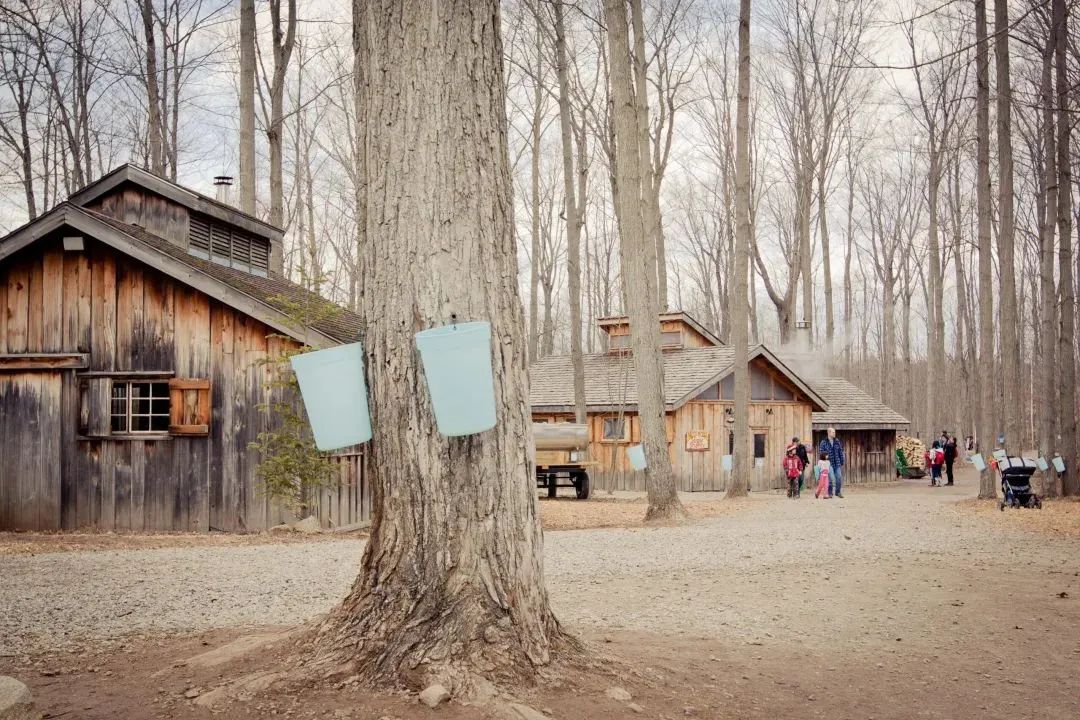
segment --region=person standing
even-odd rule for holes
[[[943,432],[943,436],[945,440],[943,447],[946,475],[947,481],[946,486],[954,486],[954,463],[957,457],[957,445],[956,438],[947,434],[949,433]]]
[[[800,495],[800,489],[799,485],[801,480],[803,470],[803,466],[796,454],[796,445],[793,443],[787,447],[783,464],[783,468],[788,485],[787,497],[792,498],[798,498]]]
[[[931,448],[926,451],[925,458],[926,465],[931,472],[931,476],[930,487],[941,486],[941,475],[942,465],[944,461],[944,454],[939,440],[935,440]]]
[[[801,443],[798,437],[792,437],[792,443],[796,449],[796,455],[800,461],[802,466],[802,471],[799,478],[799,490],[803,489],[805,480],[806,474],[810,466],[808,451],[805,445]]]
[[[827,431],[827,437],[821,441],[818,451],[827,456],[830,468],[829,477],[829,497],[836,496],[842,499],[842,473],[845,457],[841,441],[837,438],[835,429],[831,427]]]

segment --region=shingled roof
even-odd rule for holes
[[[856,386],[844,379],[835,377],[811,379],[811,384],[816,388],[828,404],[828,410],[812,413],[812,421],[814,429],[824,429],[830,427],[853,430],[864,429],[890,429],[905,430],[910,426],[910,421],[886,405],[872,397]]]
[[[268,277],[258,276],[195,257],[176,245],[139,227],[85,208],[78,208],[83,212],[111,226],[132,238],[147,245],[268,305],[288,314],[294,306],[329,302],[292,281],[271,272]],[[340,342],[352,342],[357,339],[360,329],[360,317],[343,307],[311,322],[312,327]]]
[[[721,380],[732,371],[734,351],[730,346],[678,350],[663,353],[665,405],[671,410],[677,409],[697,395],[708,386]],[[590,411],[599,412],[637,408],[637,386],[632,356],[624,354],[595,354],[584,356],[586,404]],[[530,366],[531,387],[530,401],[533,412],[570,412],[574,402],[572,363],[569,355],[544,357]],[[811,387],[789,369],[762,344],[749,349],[749,359],[762,357],[784,374],[809,397],[816,407],[825,408],[826,404]]]
[[[91,210],[65,202],[0,239],[0,260],[63,228],[73,228],[185,283],[299,341],[319,345],[351,342],[357,339],[361,321],[356,314],[342,308],[299,328],[290,316],[298,304],[327,302],[304,288],[273,272],[267,277],[253,275],[192,256],[185,250],[141,228]]]

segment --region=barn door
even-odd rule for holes
[[[49,372],[0,372],[0,529],[55,530],[61,527],[61,374]]]

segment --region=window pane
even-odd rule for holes
[[[719,386],[716,384],[711,384],[697,396],[696,400],[715,400],[719,399]]]
[[[150,385],[147,383],[131,383],[130,386],[131,398],[145,398],[150,396]]]
[[[131,432],[148,432],[150,429],[150,418],[147,416],[135,416],[133,415],[131,419]]]
[[[149,399],[132,399],[132,415],[149,415],[151,406]]]
[[[167,432],[169,429],[169,418],[167,414],[163,416],[155,416],[150,419],[151,430],[155,432]]]
[[[609,337],[609,347],[617,349],[625,348],[629,347],[630,335],[613,335]]]
[[[151,404],[151,413],[155,415],[162,415],[169,416],[169,399],[154,399]]]
[[[111,394],[113,399],[122,399],[127,397],[127,383],[114,383],[112,386],[112,390]]]
[[[110,430],[114,433],[122,433],[127,432],[127,418],[123,415],[112,415],[110,423]]]
[[[151,387],[152,395],[155,398],[163,398],[168,399],[169,395],[169,388],[168,383],[153,383]]]
[[[754,433],[754,458],[765,458],[766,434]]]
[[[732,374],[723,379],[720,384],[721,399],[734,400],[734,375]]]
[[[774,400],[790,401],[794,400],[794,394],[786,387],[779,382],[775,382],[773,386]]]
[[[772,379],[766,373],[755,367],[751,367],[751,400],[768,400],[772,399],[771,391]]]
[[[680,346],[683,344],[682,337],[682,333],[678,331],[673,332],[662,332],[662,346]]]
[[[604,420],[603,438],[607,440],[620,440],[625,438],[625,419],[612,418],[608,418]]]

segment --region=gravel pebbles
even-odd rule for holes
[[[756,496],[736,513],[679,528],[613,529],[546,533],[545,550],[549,587],[557,615],[570,627],[593,626],[735,639],[749,643],[840,641],[865,642],[866,635],[889,643],[900,637],[930,642],[939,626],[925,614],[949,603],[973,604],[972,593],[985,592],[989,578],[1011,578],[1019,558],[1028,574],[1024,591],[1042,591],[1049,574],[1080,558],[1080,540],[1063,539],[1050,545],[954,511],[949,505],[972,491],[962,486],[933,492],[912,486],[874,491],[851,490],[847,499],[793,501],[777,496]],[[346,592],[358,569],[364,542],[346,540],[258,546],[60,553],[0,558],[0,656],[68,648],[131,635],[187,633],[221,627],[295,624],[330,609]],[[1080,597],[1076,577],[1060,588]]]

